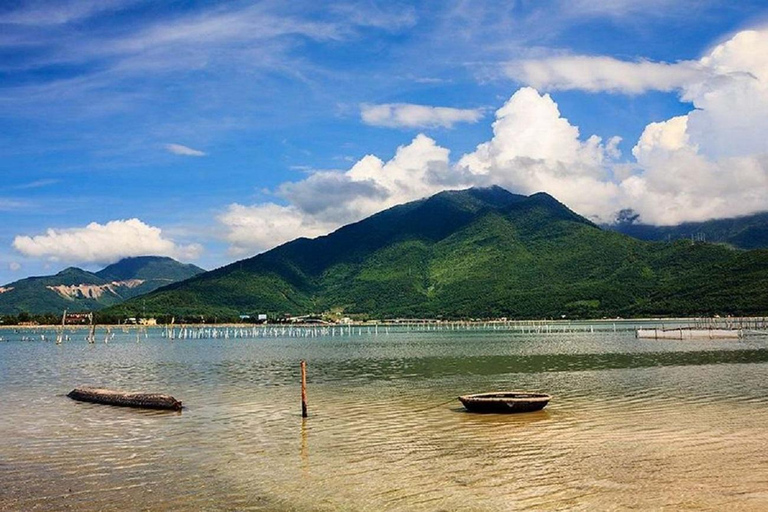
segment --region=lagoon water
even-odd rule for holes
[[[19,341],[20,334],[5,329],[0,351],[0,510],[517,510],[630,509],[767,510],[768,501],[768,339],[722,340],[637,340],[632,333],[596,332],[544,334],[492,331],[396,332],[335,337],[167,340],[158,328],[141,337],[120,333],[108,343],[87,344],[81,331],[60,345],[42,341]],[[64,395],[78,385],[167,392],[185,401],[182,413],[137,410],[73,402]],[[544,391],[555,397],[544,411],[520,415],[478,415],[467,413],[455,399],[458,394],[509,389]],[[299,360],[307,359],[310,418],[300,419]]]

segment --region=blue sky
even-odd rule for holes
[[[763,1],[618,1],[236,2],[155,2],[136,0],[3,2],[0,12],[0,284],[72,265],[96,269],[125,255],[166,254],[210,268],[257,253],[296,236],[314,236],[387,207],[449,188],[497,183],[522,194],[545,189],[585,216],[607,221],[621,208],[634,208],[645,221],[659,224],[743,214],[768,208],[766,142],[744,133],[761,131],[768,95],[764,86],[767,8]]]

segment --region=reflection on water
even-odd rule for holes
[[[625,332],[513,336],[500,332],[444,333],[403,333],[379,336],[168,341],[152,331],[138,343],[132,334],[120,335],[108,344],[25,342],[0,343],[0,510],[14,510],[176,510],[199,509],[256,510],[508,510],[528,508],[549,510],[650,508],[727,510],[763,510],[768,509],[768,462],[763,453],[768,441],[768,341],[640,341]],[[167,392],[185,401],[183,413],[125,409],[69,401],[64,395],[78,384]],[[454,398],[460,394],[501,389],[526,389],[555,395],[545,411],[520,415],[475,415],[466,412]],[[310,419],[300,419],[299,359],[308,359]]]

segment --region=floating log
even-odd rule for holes
[[[551,395],[540,393],[534,393],[522,391],[513,391],[511,392],[498,392],[484,393],[461,396],[458,398],[468,411],[482,413],[514,413],[538,411],[544,408],[551,399]]]
[[[182,402],[169,395],[156,393],[124,392],[100,388],[83,387],[72,390],[67,396],[75,400],[94,403],[129,407],[159,409],[174,410],[182,410]]]

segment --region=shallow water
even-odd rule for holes
[[[767,510],[768,501],[768,340],[760,338],[741,340],[636,340],[631,333],[517,334],[502,331],[366,333],[345,337],[167,340],[151,329],[146,337],[120,333],[108,343],[87,344],[80,334],[68,342],[17,341],[7,333],[0,349],[0,510],[190,510],[413,510],[616,509]],[[64,395],[78,385],[167,392],[185,401],[182,413],[134,410],[74,402]],[[509,389],[550,392],[555,398],[544,411],[520,415],[476,415],[465,412],[455,398],[458,394]],[[300,418],[298,361],[308,360],[310,419]]]

